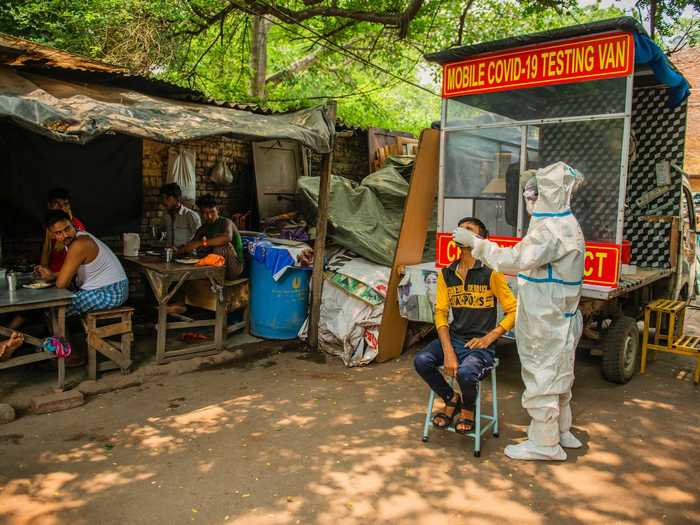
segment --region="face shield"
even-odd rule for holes
[[[536,201],[537,201],[538,195],[537,181],[535,177],[531,177],[526,183],[523,190],[523,198],[524,196],[527,212],[532,215]]]

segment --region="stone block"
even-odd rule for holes
[[[77,407],[84,404],[84,396],[79,390],[70,390],[62,392],[36,397],[32,399],[30,408],[33,413],[40,414],[65,410]]]
[[[15,410],[11,405],[7,404],[0,403],[0,425],[8,423],[15,419]]]

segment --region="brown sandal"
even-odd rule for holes
[[[461,408],[461,398],[462,397],[458,396],[456,401],[445,401],[445,407],[454,408],[451,416],[444,412],[438,412],[433,416],[432,423],[434,427],[443,430],[449,428],[455,416],[460,412]],[[438,423],[440,422],[444,422],[444,425]]]

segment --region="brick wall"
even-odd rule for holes
[[[215,196],[222,210],[223,215],[229,216],[235,213],[247,211],[251,206],[253,184],[252,177],[252,149],[250,144],[233,140],[225,137],[214,138],[185,142],[184,146],[196,153],[196,193],[198,197],[204,194],[211,194]],[[142,232],[146,236],[150,235],[150,225],[162,223],[164,211],[161,206],[160,187],[166,182],[169,150],[171,146],[145,139],[143,150],[143,172],[144,194]],[[216,162],[222,155],[234,177],[234,183],[225,185],[217,184],[211,180],[211,172]]]
[[[684,164],[685,170],[690,176],[694,191],[700,191],[700,93],[697,89],[700,84],[700,47],[688,47],[670,56],[673,63],[687,79],[691,86],[691,94],[688,100],[688,110],[687,127],[685,141],[685,153]]]
[[[368,135],[367,130],[360,130],[355,129],[339,131],[336,135],[336,142],[333,154],[333,160],[332,171],[334,175],[338,175],[359,182],[369,174],[368,143]],[[310,157],[311,169],[310,174],[317,177],[320,173],[321,156],[311,152]]]

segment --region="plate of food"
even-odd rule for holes
[[[23,285],[23,288],[32,289],[41,289],[48,288],[54,286],[54,283],[47,282],[43,281],[36,281]]]
[[[200,259],[198,258],[178,258],[174,260],[176,261],[175,262],[182,264],[192,265],[198,263]]]

